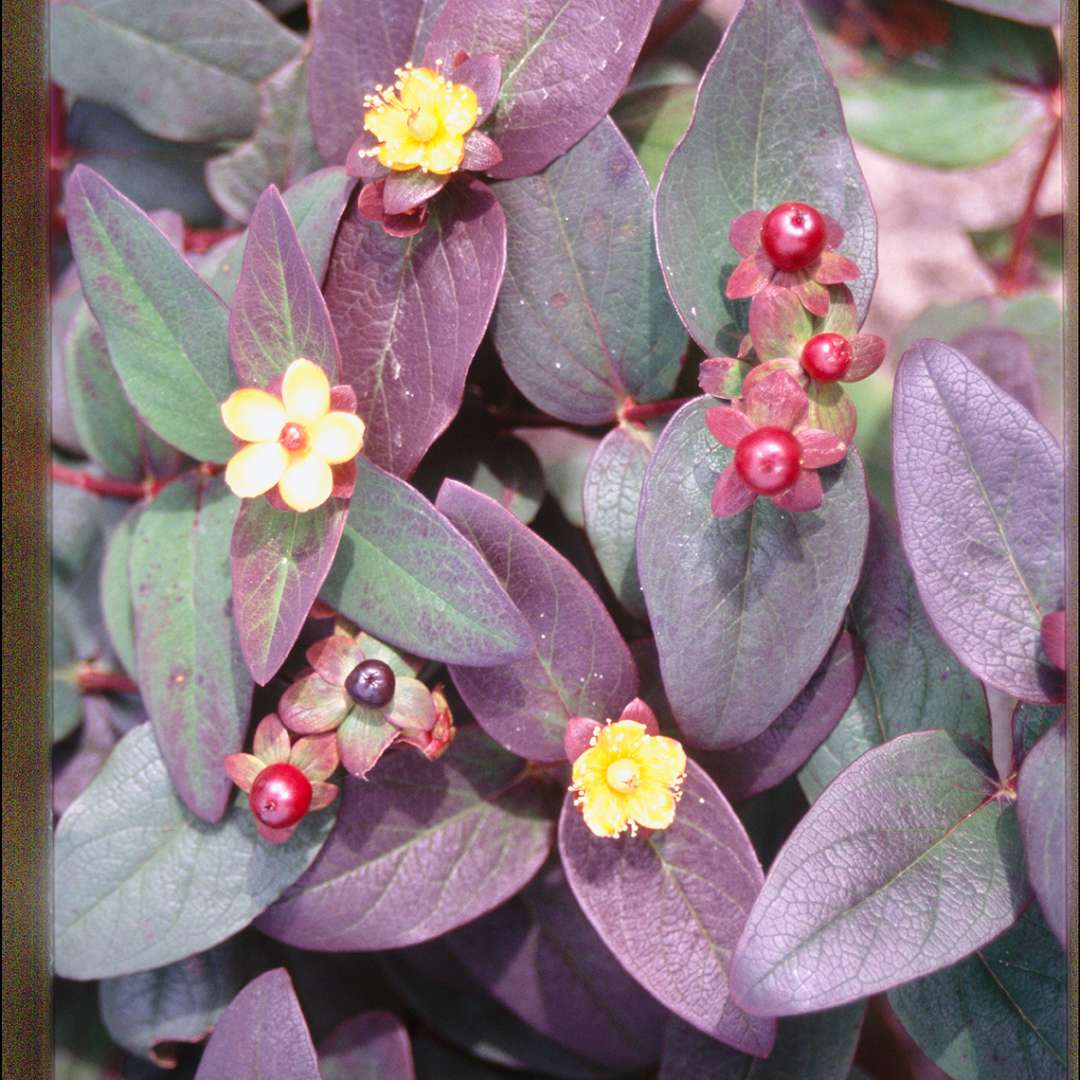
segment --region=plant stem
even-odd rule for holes
[[[1056,110],[1050,109],[1055,121],[1047,139],[1043,156],[1031,184],[1024,209],[1015,229],[1009,257],[1000,279],[998,290],[1001,295],[1009,296],[1021,291],[1020,275],[1024,258],[1035,222],[1037,200],[1061,138],[1062,125]]]
[[[661,47],[667,40],[691,18],[702,4],[703,0],[686,0],[668,13],[664,19],[654,24],[650,30],[639,54],[639,63]]]
[[[107,477],[100,477],[53,462],[50,467],[50,476],[53,481],[82,489],[99,495],[133,499],[140,499],[153,494],[159,489],[158,481],[152,480],[135,482],[119,480]]]
[[[123,673],[97,670],[86,666],[80,670],[77,677],[77,685],[81,693],[87,694],[94,693],[117,692],[137,693],[139,688],[133,680]]]
[[[183,239],[183,251],[198,254],[204,254],[220,241],[239,235],[243,231],[239,228],[225,229],[191,229],[185,228]]]
[[[685,404],[695,399],[691,397],[687,397],[648,403],[634,403],[624,406],[620,414],[622,420],[632,422],[643,422],[653,418],[671,415]]]

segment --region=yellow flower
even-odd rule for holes
[[[246,444],[228,462],[224,479],[233,493],[242,498],[256,498],[277,486],[282,501],[293,510],[301,512],[316,508],[330,497],[335,483],[331,466],[351,461],[362,448],[365,424],[356,414],[330,410],[330,384],[322,368],[303,358],[293,361],[284,374],[280,397],[262,389],[246,388],[234,391],[221,406],[222,418],[229,432]]]
[[[572,791],[576,793],[575,805],[581,807],[586,825],[598,837],[618,837],[628,828],[634,836],[639,826],[653,830],[664,830],[672,824],[686,768],[686,756],[679,741],[668,737],[648,734],[644,725],[633,720],[621,720],[598,727],[590,745],[574,762]]]
[[[453,173],[461,164],[464,154],[464,136],[476,125],[479,109],[476,94],[468,85],[451,83],[439,71],[407,65],[395,71],[394,87],[376,86],[376,92],[365,97],[364,129],[379,140],[379,146],[367,152],[368,156],[377,156],[380,165],[401,172],[419,167],[422,171],[442,175]]]

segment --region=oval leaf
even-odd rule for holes
[[[631,424],[622,424],[607,434],[592,456],[585,477],[583,496],[585,525],[588,537],[608,584],[627,610],[637,618],[643,619],[647,617],[636,561],[636,532],[640,499],[646,468],[656,440],[653,430]]]
[[[306,259],[294,225],[276,187],[271,186],[258,198],[248,230],[241,271],[232,300],[229,318],[229,335],[232,360],[240,385],[265,388],[297,358],[306,358],[322,368],[332,384],[339,382],[340,357],[328,310],[318,283]]]
[[[256,120],[257,83],[290,59],[299,50],[300,40],[253,0],[189,0],[179,7],[136,0],[67,0],[50,5],[50,65],[54,80],[75,96],[90,98],[122,110],[144,130],[167,139],[192,142],[247,137]]]
[[[947,966],[995,938],[1013,923],[1028,900],[1014,804],[982,768],[969,759],[943,730],[903,735],[863,755],[830,785],[798,825],[773,863],[735,952],[729,976],[736,1000],[752,1014],[791,1015],[833,1007],[892,987]]]
[[[862,1026],[865,1008],[862,1003],[803,1017],[782,1019],[777,1025],[777,1037],[772,1051],[766,1061],[758,1060],[714,1040],[674,1017],[669,1022],[665,1035],[659,1080],[687,1080],[692,1077],[707,1077],[711,1080],[800,1080],[837,1080],[848,1077]]]
[[[553,833],[544,792],[520,761],[495,746],[476,727],[463,729],[446,755],[433,764],[408,749],[389,756],[366,781],[346,779],[339,826],[318,860],[285,896],[259,919],[258,928],[276,939],[301,948],[331,951],[387,949],[429,940],[484,913],[518,891],[530,879],[550,852]]]
[[[1041,659],[1040,634],[1043,615],[1064,606],[1064,476],[1061,449],[1027,410],[960,354],[937,341],[923,340],[904,353],[894,389],[893,457],[896,501],[904,544],[924,606],[939,633],[966,666],[986,682],[1023,700],[1045,703],[1060,699],[1060,675]]]
[[[261,974],[241,991],[222,1015],[203,1053],[195,1080],[321,1080],[315,1050],[288,973],[283,967]]]
[[[167,238],[139,208],[91,170],[79,165],[67,183],[65,203],[69,234],[87,300],[106,338],[112,363],[127,395],[143,420],[168,443],[199,460],[224,463],[234,449],[220,417],[218,403],[226,398],[235,385],[228,357],[228,313],[223,303],[173,247]]]
[[[130,569],[133,598],[137,679],[156,736],[178,792],[193,813],[207,821],[218,821],[228,806],[232,784],[221,765],[225,756],[241,750],[248,723],[253,685],[241,653],[231,612],[229,542],[240,503],[219,478],[209,479],[194,471],[167,485],[139,516],[131,546]]]
[[[729,997],[727,968],[734,946],[762,882],[762,871],[747,834],[724,797],[699,766],[690,761],[674,825],[662,832],[613,839],[596,837],[589,831],[570,794],[565,798],[559,829],[560,851],[570,886],[595,929],[623,966],[655,997],[677,1015],[713,1037],[756,1056],[767,1056],[775,1039],[775,1022],[746,1015]],[[678,934],[661,932],[664,927],[678,927]]]
[[[658,1059],[665,1012],[626,972],[598,936],[569,889],[563,869],[554,861],[516,897],[489,915],[455,932],[448,940],[461,962],[499,1001],[541,1033],[581,1055],[621,1072],[645,1069]]]
[[[690,742],[713,749],[727,749],[762,733],[800,693],[832,645],[860,573],[868,526],[867,494],[861,462],[853,451],[841,464],[820,471],[825,494],[820,510],[788,514],[761,498],[746,512],[724,520],[713,517],[710,501],[716,478],[733,456],[708,433],[704,417],[712,399],[697,399],[678,410],[660,438],[645,476],[637,538],[638,567],[660,657],[664,685],[678,724]]]
[[[739,802],[778,785],[794,773],[832,731],[851,702],[863,672],[863,654],[857,642],[847,631],[841,633],[821,666],[791,705],[759,736],[731,750],[708,754],[701,761],[730,800]]]
[[[1032,905],[1010,930],[957,965],[890,991],[889,1003],[920,1048],[954,1080],[979,1080],[991,1076],[1007,1076],[1012,1080],[1063,1080],[1067,1074],[1066,1025],[1066,968],[1063,953],[1036,908]]]
[[[287,844],[270,845],[257,834],[255,821],[241,795],[224,821],[212,826],[193,818],[176,795],[150,726],[142,723],[122,739],[92,783],[61,818],[54,841],[54,962],[57,975],[77,979],[107,978],[157,968],[211,948],[240,931],[310,865],[334,823],[335,808],[307,816]]]
[[[413,654],[450,662],[486,665],[501,663],[525,652],[532,645],[528,625],[483,559],[442,514],[409,485],[358,457],[358,480],[338,554],[322,592],[324,600],[375,636]]]
[[[1062,945],[1066,949],[1069,918],[1068,880],[1063,868],[1067,866],[1069,857],[1068,766],[1066,719],[1063,715],[1039,741],[1025,760],[1018,777],[1018,808],[1028,876],[1047,922]]]
[[[338,1026],[319,1046],[318,1051],[320,1072],[323,1080],[416,1080],[409,1037],[401,1021],[389,1012],[373,1011],[360,1014]]]
[[[245,977],[244,957],[236,941],[230,941],[219,947],[154,970],[102,980],[99,984],[99,1002],[102,1019],[113,1040],[130,1052],[163,1068],[174,1068],[178,1061],[177,1043],[199,1043],[213,1028],[218,1018],[242,987]]]
[[[695,72],[692,84],[676,84],[646,85],[631,88],[617,102],[611,114],[637,155],[653,189],[658,183],[670,153],[685,133],[691,118],[697,89]]]
[[[863,574],[848,611],[849,622],[863,650],[866,665],[855,696],[836,727],[800,772],[799,782],[809,798],[814,799],[847,766],[867,750],[902,734],[938,727],[960,738],[980,743],[990,752],[989,713],[984,689],[939,639],[923,608],[891,514],[872,501],[868,545]]]
[[[399,475],[410,476],[433,441],[442,432],[460,407],[467,369],[487,327],[505,265],[506,240],[504,214],[487,186],[467,177],[448,186],[431,209],[431,216],[422,233],[404,240],[387,235],[380,224],[366,220],[354,206],[344,220],[334,247],[325,286],[326,300],[342,350],[344,380],[356,388],[359,413],[366,423],[365,453],[375,463]]]
[[[123,667],[132,674],[137,671],[135,652],[133,599],[130,575],[130,559],[135,530],[144,507],[136,504],[112,531],[105,546],[99,583],[102,612],[110,642]]]
[[[365,95],[374,92],[376,85],[393,85],[395,69],[411,60],[419,62],[435,19],[445,0],[321,0],[313,22],[309,108],[319,151],[327,162],[343,163],[350,148],[362,131]]]
[[[535,0],[529,4],[507,3],[503,0],[447,0],[425,53],[426,63],[441,59],[448,66],[459,49],[471,54],[496,53],[502,61],[502,82],[498,101],[485,131],[499,146],[503,160],[488,172],[492,177],[504,179],[536,173],[573,145],[602,120],[626,84],[660,0],[643,0],[630,4],[617,0]]]
[[[767,210],[784,201],[808,202],[836,219],[846,230],[841,250],[856,261],[863,273],[852,285],[861,319],[865,317],[876,275],[876,221],[867,188],[844,125],[840,99],[797,0],[746,0],[727,29],[723,41],[703,75],[690,128],[669,159],[657,189],[655,214],[658,248],[669,292],[684,323],[707,355],[734,354],[745,329],[745,304],[724,300],[725,284],[740,259],[727,239],[730,222],[749,210]]]
[[[511,379],[536,407],[567,422],[589,425],[612,421],[628,395],[647,402],[670,394],[680,370],[686,336],[666,294],[654,248],[649,185],[629,145],[609,118],[605,118],[584,139],[540,174],[499,184],[495,190],[507,217],[507,267],[493,322],[495,344]]]
[[[532,650],[509,664],[486,668],[452,665],[449,671],[468,708],[488,733],[513,752],[531,760],[562,761],[566,756],[563,739],[570,716],[616,718],[637,692],[637,674],[630,652],[606,610],[585,580],[566,559],[492,499],[450,479],[441,487],[436,505],[482,555],[528,625]]]

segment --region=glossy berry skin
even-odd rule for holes
[[[800,469],[801,448],[797,440],[789,431],[776,427],[765,427],[755,430],[740,441],[735,452],[735,467],[739,476],[750,489],[761,495],[776,495],[788,489],[797,479]]]
[[[249,797],[250,808],[258,820],[270,828],[281,829],[293,827],[305,816],[312,799],[312,786],[306,775],[296,766],[284,762],[268,766],[260,772],[253,783]]]
[[[368,659],[358,664],[347,677],[344,684],[347,692],[357,704],[374,708],[383,708],[392,700],[395,691],[396,683],[394,672],[385,662],[375,659]]]
[[[826,223],[819,211],[809,205],[800,203],[784,203],[773,208],[765,217],[761,230],[761,242],[766,255],[777,269],[790,272],[800,270],[812,263],[821,254],[826,242]]]
[[[841,379],[850,369],[853,359],[850,343],[841,335],[834,333],[821,333],[807,341],[802,351],[801,362],[806,373],[814,380],[827,383]]]

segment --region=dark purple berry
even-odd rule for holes
[[[809,265],[821,254],[826,242],[826,228],[824,219],[818,210],[808,205],[800,203],[784,203],[773,208],[764,219],[761,231],[761,242],[767,256],[776,268],[786,271],[797,271]]]
[[[750,489],[761,495],[776,495],[791,487],[797,478],[800,468],[801,449],[797,440],[789,431],[776,427],[763,427],[741,439],[735,452],[735,465],[737,473]]]
[[[357,704],[374,708],[382,708],[390,702],[395,692],[396,680],[393,671],[385,662],[375,659],[362,660],[345,679],[345,690]]]
[[[807,341],[802,351],[801,358],[802,365],[807,374],[816,381],[828,383],[841,379],[850,369],[853,359],[851,347],[847,339],[839,334],[829,332],[819,334]]]
[[[262,824],[275,829],[289,828],[297,824],[306,814],[312,799],[312,786],[306,775],[296,766],[284,762],[268,766],[259,773],[252,786],[249,798],[249,804],[253,813]]]

